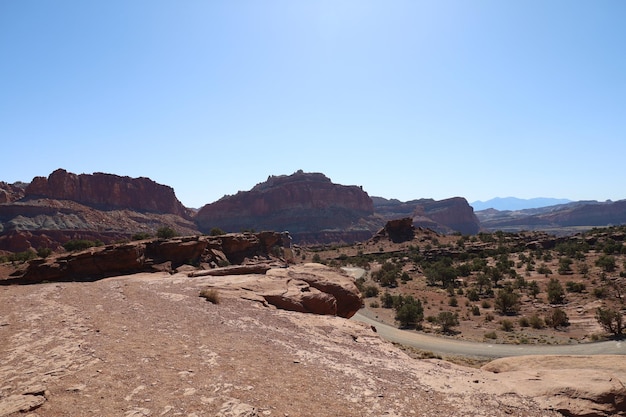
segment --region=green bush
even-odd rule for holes
[[[53,251],[49,248],[45,247],[40,247],[37,251],[37,256],[38,256],[42,258],[47,258],[52,252]]]
[[[535,329],[540,329],[544,328],[545,324],[544,325],[544,320],[536,314],[533,314],[529,319],[529,323],[532,328]]]
[[[513,330],[514,326],[512,321],[507,319],[500,321],[501,328],[503,331],[510,332]]]
[[[459,325],[458,314],[447,311],[443,311],[438,314],[437,318],[437,322],[441,327],[441,331],[444,333],[448,333],[452,331],[452,327]]]
[[[131,239],[135,241],[139,240],[143,240],[151,238],[153,236],[149,233],[145,232],[139,232],[133,235],[132,235]]]
[[[419,326],[424,317],[423,314],[423,308],[421,301],[409,295],[405,297],[399,296],[394,304],[394,308],[396,311],[395,320],[399,322],[402,327],[409,327],[414,328]]]
[[[375,281],[379,282],[381,286],[386,287],[397,287],[397,280],[400,276],[401,270],[401,266],[396,264],[392,262],[385,262],[378,271],[372,272],[372,277]]]
[[[368,285],[363,288],[363,293],[366,298],[378,296],[379,292],[379,290],[377,286],[373,285]]]
[[[74,240],[71,240],[65,243],[63,246],[66,250],[71,252],[74,251],[82,250],[97,246],[101,246],[104,244],[99,241],[95,241],[87,240],[78,239]]]
[[[225,233],[222,229],[218,227],[215,227],[210,230],[210,235],[213,236],[217,236],[224,235]]]
[[[157,231],[157,237],[161,239],[169,239],[174,237],[178,235],[176,231],[170,227],[166,226],[162,226],[164,227],[160,227]]]
[[[547,295],[549,303],[554,304],[562,304],[564,301],[564,291],[562,286],[557,278],[551,278],[547,286]]]
[[[569,326],[569,320],[567,315],[565,311],[557,307],[552,310],[545,318],[545,322],[549,325],[556,329],[560,327],[564,327]]]
[[[577,293],[582,293],[586,288],[585,284],[581,282],[577,282],[570,281],[566,282],[566,288],[568,292]]]

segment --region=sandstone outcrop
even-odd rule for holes
[[[103,173],[85,174],[78,175],[59,169],[50,174],[48,178],[36,176],[26,189],[25,193],[27,198],[41,197],[59,200],[71,200],[89,206],[104,209],[130,209],[142,212],[150,212],[174,214],[183,217],[189,217],[189,212],[176,197],[171,187],[159,184],[147,178],[132,178]]]
[[[367,193],[360,187],[335,184],[323,174],[298,172],[288,176],[270,176],[266,182],[257,185],[248,191],[225,197],[201,208],[194,218],[200,230],[206,233],[215,227],[231,232],[254,229],[259,230],[289,231],[297,243],[301,234],[322,232],[326,230],[343,232],[358,224],[360,219],[373,215],[373,203]]]
[[[475,234],[479,232],[480,228],[480,223],[466,199],[460,197],[456,197],[437,201],[432,199],[422,199],[403,202],[377,197],[373,199],[375,212],[386,220],[390,220],[402,218],[411,217],[413,221],[413,226],[431,229],[439,233],[448,234],[456,231],[465,234]]]
[[[0,181],[0,204],[8,203],[19,200],[24,197],[25,193],[25,188],[26,184],[21,183],[11,184],[5,183],[7,182]]]
[[[320,264],[311,264],[291,265],[287,268],[274,268],[267,270],[264,275],[254,274],[248,274],[232,276],[215,275],[210,271],[202,271],[189,273],[189,277],[197,277],[210,274],[212,278],[201,282],[209,288],[219,290],[220,294],[258,301],[264,304],[269,304],[281,309],[305,313],[310,313],[326,315],[335,315],[346,318],[352,317],[362,306],[362,300],[353,278],[339,271]]]
[[[413,226],[413,219],[409,217],[401,219],[393,220],[388,221],[383,229],[380,230],[372,239],[374,242],[384,238],[388,239],[395,243],[400,243],[413,240],[415,236],[415,226]]]
[[[109,276],[129,274],[146,271],[161,270],[171,271],[182,265],[201,265],[206,268],[212,268],[224,263],[231,264],[243,263],[248,259],[278,259],[287,248],[283,248],[284,239],[282,234],[270,232],[255,234],[231,234],[220,236],[195,236],[166,239],[155,239],[96,247],[82,251],[30,261],[24,273],[1,281],[2,284],[33,284],[43,282],[92,281]]]
[[[0,288],[4,302],[0,304],[0,411],[17,397],[34,391],[27,388],[37,384],[45,387],[45,402],[29,413],[44,416],[271,416],[359,417],[368,416],[423,416],[558,417],[559,413],[541,408],[532,398],[502,391],[496,374],[433,360],[413,360],[395,346],[383,340],[368,326],[331,315],[302,314],[275,308],[265,308],[258,302],[228,296],[227,290],[220,290],[220,304],[209,303],[198,295],[215,277],[188,278],[186,274],[146,273],[91,282],[50,283],[33,286],[12,286]]]
[[[532,397],[546,409],[554,409],[567,416],[607,416],[626,415],[626,389],[623,384],[626,380],[626,363],[621,356],[612,356],[523,356],[497,359],[482,367],[483,370],[496,373],[504,392],[514,392],[521,395]]]

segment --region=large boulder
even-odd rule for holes
[[[473,210],[465,198],[459,197],[455,197],[442,200],[425,199],[421,199],[403,202],[394,199],[390,200],[378,197],[373,198],[375,212],[386,220],[393,220],[403,218],[412,217],[414,227],[428,228],[440,233],[460,232],[464,234],[476,234],[480,229],[480,223]]]
[[[323,265],[310,263],[291,266],[287,268],[271,268],[264,274],[252,274],[221,276],[200,277],[198,273],[190,273],[189,277],[194,277],[198,286],[220,290],[220,294],[258,301],[264,304],[269,304],[281,309],[300,312],[327,315],[336,315],[341,317],[350,318],[361,308],[362,299],[353,279],[340,271]]]

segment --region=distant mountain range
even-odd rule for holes
[[[546,207],[550,206],[570,203],[573,200],[566,199],[544,198],[521,199],[514,197],[507,197],[503,198],[497,197],[486,201],[476,201],[469,204],[476,210],[474,211],[479,211],[489,209],[495,209],[500,211],[509,210],[520,210]]]

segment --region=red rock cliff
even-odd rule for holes
[[[188,218],[188,211],[176,197],[174,191],[171,187],[159,184],[147,178],[132,178],[103,173],[85,174],[73,174],[59,168],[47,177],[35,177],[26,190],[26,197],[44,197],[54,199],[75,201],[85,205],[103,209],[123,208],[147,212],[174,214]]]
[[[300,171],[288,176],[270,176],[266,182],[257,185],[252,190],[225,197],[216,202],[206,205],[200,209],[195,218],[200,230],[207,232],[215,226],[227,231],[236,232],[247,229],[280,231],[287,230],[293,234],[342,229],[348,227],[362,218],[373,214],[373,203],[367,193],[357,186],[345,186],[332,183],[330,179],[319,173],[305,173]]]

